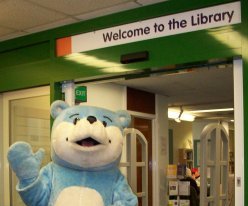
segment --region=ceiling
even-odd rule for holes
[[[151,75],[150,77],[126,80],[117,82],[119,84],[146,91],[162,95],[166,97],[168,101],[169,107],[178,110],[182,109],[187,112],[191,113],[199,119],[213,119],[229,121],[234,118],[233,115],[233,111],[204,113],[203,112],[195,113],[194,111],[200,110],[233,108],[233,69],[232,64],[221,64],[216,66],[203,67],[192,69],[182,70],[178,72],[167,74],[161,74]]]
[[[70,24],[97,17],[126,10],[160,2],[164,1],[166,0],[0,0],[0,42],[6,40],[54,28],[65,25]]]
[[[70,24],[105,15],[160,2],[165,0],[75,0],[0,0],[0,42],[22,36]],[[153,75],[149,78],[141,78],[133,80],[120,81],[119,84],[123,84],[132,87],[160,94],[166,96],[169,102],[169,106],[179,108],[181,105],[184,110],[190,111],[199,109],[216,108],[233,107],[233,86],[232,65],[220,65],[214,68],[207,67],[199,69],[194,69],[189,72],[182,71],[168,75]],[[225,118],[227,115],[229,119],[233,117],[233,112],[227,113],[197,114],[199,118]]]

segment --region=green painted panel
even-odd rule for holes
[[[4,52],[0,53],[0,70],[4,70],[7,67],[11,67],[9,66],[31,63],[46,59],[48,59],[50,57],[49,53],[50,49],[50,45],[48,40],[47,42],[42,42],[38,44],[33,45],[29,45],[25,47],[17,48],[12,50],[8,50]]]
[[[170,1],[158,4],[103,17],[35,34],[0,43],[0,68],[1,72],[0,81],[0,92],[42,85],[48,85],[52,82],[60,81],[77,78],[86,78],[94,76],[109,75],[113,75],[133,70],[154,68],[177,64],[202,61],[215,58],[224,58],[242,54],[242,45],[244,29],[243,24],[230,27],[225,27],[181,34],[172,36],[112,47],[88,52],[84,54],[96,57],[100,60],[106,60],[115,63],[119,63],[121,54],[132,53],[138,51],[148,51],[150,56],[149,61],[124,65],[119,64],[117,67],[98,67],[93,64],[79,64],[68,61],[62,58],[55,58],[55,39],[59,37],[66,36],[113,26],[169,14],[205,7],[222,3],[232,2],[221,0],[217,1],[211,0],[200,2],[195,0],[186,2],[182,0]],[[247,13],[243,18],[246,22]]]
[[[19,65],[13,67],[9,67],[5,69],[5,71],[1,73],[0,78],[0,92],[8,90],[10,91],[13,90],[26,88],[44,85],[48,85],[52,82],[58,82],[62,81],[66,79],[74,79],[80,77],[78,76],[83,76],[87,77],[92,76],[101,75],[104,73],[99,72],[99,70],[95,68],[86,67],[82,67],[82,65],[77,65],[70,63],[64,63],[48,60],[44,60],[46,61],[42,61],[34,63]]]
[[[82,54],[112,63],[116,63],[119,65],[112,67],[95,65],[95,61],[85,63],[85,64],[66,60],[65,58],[52,58],[41,61],[31,62],[24,64],[19,63],[27,61],[29,56],[33,55],[33,59],[30,56],[30,60],[47,58],[42,52],[47,50],[47,44],[37,46],[36,50],[32,49],[24,50],[20,55],[25,56],[21,59],[17,58],[14,62],[6,55],[7,62],[3,61],[2,65],[0,68],[3,71],[0,76],[0,92],[4,91],[49,84],[53,81],[61,81],[79,78],[85,78],[95,76],[119,74],[133,70],[163,67],[170,65],[192,62],[204,61],[209,59],[230,57],[241,54],[241,45],[242,39],[239,34],[240,26],[237,25],[232,27],[225,27],[217,30],[210,30],[194,32],[172,36],[164,38],[160,38],[134,43],[90,51]],[[123,54],[132,53],[139,51],[149,51],[149,61],[122,65],[120,62],[120,56]],[[8,66],[8,64],[18,64],[14,66]],[[13,51],[13,54],[18,54],[18,51]],[[50,52],[45,52],[47,56]]]

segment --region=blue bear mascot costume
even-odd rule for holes
[[[42,149],[33,154],[30,144],[23,142],[18,142],[13,144],[10,148],[8,154],[8,159],[11,167],[20,181],[16,187],[26,205],[31,206],[137,206],[137,198],[132,192],[126,180],[119,170],[118,166],[121,155],[123,143],[123,129],[129,125],[130,121],[130,115],[125,111],[121,111],[113,112],[102,108],[79,105],[70,107],[63,101],[57,100],[51,106],[51,115],[55,120],[52,129],[51,147],[52,151],[52,162],[41,169],[40,168],[44,153]]]

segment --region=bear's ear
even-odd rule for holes
[[[50,111],[51,115],[54,119],[65,109],[69,107],[69,105],[63,101],[61,100],[57,100],[52,103]]]
[[[131,121],[131,117],[129,113],[127,111],[123,110],[120,110],[116,112],[117,114],[122,127],[124,128],[128,127]]]

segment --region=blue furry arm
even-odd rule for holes
[[[46,206],[48,202],[49,198],[50,190],[49,180],[51,176],[51,169],[43,170],[45,172],[39,173],[41,164],[44,154],[44,150],[40,149],[35,153],[32,152],[32,148],[28,143],[24,142],[15,142],[10,148],[8,152],[8,160],[10,165],[12,169],[15,173],[19,180],[19,182],[17,186],[17,190],[20,194],[24,202],[29,206]]]
[[[32,183],[25,187],[23,187],[23,180],[18,183],[16,188],[25,204],[28,206],[47,206],[50,198],[51,191],[52,175],[52,171],[51,164],[50,164],[43,168],[42,169],[39,175]]]
[[[120,173],[117,180],[116,185],[114,189],[113,200],[113,204],[110,206],[134,206],[138,205],[138,202],[137,197],[132,191],[130,187],[127,182],[126,178]]]

